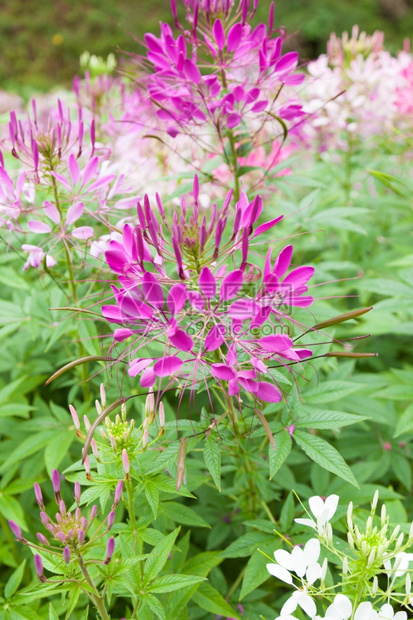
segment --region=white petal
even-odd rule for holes
[[[302,519],[298,518],[293,520],[297,523],[310,527],[314,529],[317,529],[317,525],[316,524],[313,520],[304,518]]]
[[[380,620],[392,620],[394,616],[394,611],[392,605],[388,603],[385,603],[381,608],[379,615]]]
[[[301,593],[297,599],[298,604],[309,617],[312,618],[317,614],[317,610],[314,600],[307,594]]]
[[[295,546],[291,553],[291,557],[293,564],[293,569],[297,576],[302,577],[304,576],[306,571],[307,565],[306,557],[303,550],[299,546]]]
[[[297,590],[291,596],[284,604],[282,608],[280,613],[282,618],[286,615],[289,615],[295,611],[297,607],[297,600],[300,594]]]
[[[316,563],[314,563],[309,566],[306,572],[306,576],[307,582],[311,585],[317,580],[321,577],[322,572],[322,568],[320,564]]]
[[[343,620],[347,620],[351,616],[352,610],[352,604],[348,597],[342,594],[338,594],[335,598],[333,604],[340,616]]]
[[[398,611],[394,616],[393,620],[407,620],[407,613],[404,611]]]
[[[324,503],[320,496],[314,496],[310,498],[309,499],[309,505],[310,509],[316,518],[323,512],[324,508]]]
[[[343,620],[343,618],[341,614],[333,602],[327,609],[325,615],[325,620]]]
[[[338,504],[339,500],[339,496],[335,494],[331,494],[333,495],[328,496],[325,502],[325,506],[328,510],[329,514],[328,519],[329,520],[333,517],[337,509]]]
[[[320,552],[320,543],[318,539],[312,537],[306,544],[303,551],[306,559],[307,566],[317,562],[319,558]]]
[[[267,569],[270,574],[283,581],[288,584],[292,584],[293,580],[291,575],[286,569],[281,566],[277,564],[268,563],[266,566]]]
[[[278,564],[279,564],[288,570],[295,570],[294,568],[294,564],[290,553],[282,549],[277,549],[274,553],[275,560],[276,560]]]
[[[354,620],[374,620],[375,616],[377,619],[378,615],[377,612],[375,612],[370,602],[362,602],[358,607],[355,613]]]

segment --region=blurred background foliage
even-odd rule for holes
[[[141,39],[146,31],[157,32],[159,20],[172,22],[168,0],[59,0],[37,0],[35,4],[24,0],[2,0],[0,23],[0,89],[14,90],[27,97],[33,89],[47,90],[56,84],[69,85],[73,77],[78,71],[80,54],[86,50],[94,54],[102,56],[123,50],[137,52],[138,45],[131,35]],[[413,29],[413,0],[343,0],[336,2],[329,0],[276,0],[276,23],[286,28],[289,35],[288,47],[299,50],[303,62],[324,52],[329,33],[334,31],[338,34],[356,24],[369,33],[377,29],[385,31],[386,45],[393,53],[402,47],[404,38],[411,38]],[[266,19],[271,0],[261,0],[257,16],[261,20]]]

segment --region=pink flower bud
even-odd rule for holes
[[[108,530],[111,529],[114,523],[115,519],[115,511],[112,510],[109,514],[107,520],[107,528]]]
[[[90,521],[94,521],[92,520],[96,517],[98,510],[98,509],[97,505],[93,505],[91,510],[90,517]]]
[[[56,501],[58,505],[61,500],[60,491],[60,477],[59,473],[57,469],[52,470],[52,483],[55,495]]]
[[[143,433],[142,448],[145,450],[148,444],[149,438],[149,432],[146,428]]]
[[[44,582],[47,580],[46,579],[44,575],[44,571],[41,556],[35,553],[34,558],[35,570],[40,581]]]
[[[99,453],[95,439],[92,438],[91,442],[91,446],[93,454],[98,462],[99,461],[100,461]]]
[[[79,545],[82,545],[84,543],[85,537],[85,532],[81,529],[82,530],[78,530],[77,534],[78,540]]]
[[[74,497],[77,505],[79,506],[81,495],[81,490],[80,483],[77,481],[76,480],[74,487]]]
[[[46,537],[42,534],[40,533],[36,533],[36,536],[39,542],[44,545],[49,546],[50,546],[50,544]]]
[[[70,563],[71,555],[70,547],[66,546],[63,551],[63,558],[66,564]]]
[[[80,430],[80,424],[78,416],[75,408],[71,405],[69,405],[69,409],[72,417],[75,428],[77,431]]]
[[[66,537],[64,533],[65,532],[59,531],[56,534],[56,538],[58,538],[62,543],[66,543]]]
[[[159,416],[159,421],[161,428],[164,428],[165,424],[165,419],[164,406],[162,402],[161,403],[160,401],[158,410]]]
[[[84,422],[86,430],[89,431],[91,426],[90,423],[90,422],[87,416],[85,414],[84,417]]]
[[[106,557],[104,563],[107,564],[109,563],[113,555],[114,550],[115,546],[115,541],[113,537],[112,537],[108,540],[106,552]]]
[[[36,501],[39,506],[39,507],[42,511],[44,508],[43,498],[42,495],[40,487],[38,483],[35,483],[34,485],[34,489]]]
[[[81,527],[82,529],[86,529],[87,527],[87,523],[88,523],[86,518],[85,517],[81,517],[80,524],[81,522]]]
[[[126,450],[127,449],[123,449],[122,454],[122,463],[126,478],[126,480],[129,480],[130,476],[129,477],[130,468],[130,464],[128,454]]]
[[[115,508],[119,503],[121,499],[123,487],[123,480],[119,480],[116,487],[114,500],[113,507]]]
[[[63,500],[62,499],[59,503],[59,510],[61,515],[64,516],[66,515],[66,508],[65,504]]]
[[[22,541],[23,539],[22,533],[20,528],[13,520],[9,520],[9,524],[10,528],[15,536],[19,541]]]

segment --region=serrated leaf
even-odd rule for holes
[[[25,568],[26,560],[24,560],[19,566],[12,574],[8,580],[5,586],[4,591],[4,595],[6,599],[10,598],[14,595],[18,588],[22,580]]]
[[[164,608],[162,604],[154,595],[150,594],[145,594],[143,599],[147,605],[153,612],[156,616],[162,620],[167,620]]]
[[[413,404],[408,406],[399,419],[396,426],[394,434],[394,438],[396,438],[403,434],[413,434]]]
[[[71,590],[69,594],[68,601],[69,599],[69,604],[68,608],[66,612],[65,620],[69,620],[71,615],[75,608],[78,602],[80,595],[82,591],[81,588],[75,585]]]
[[[210,526],[199,514],[189,507],[183,504],[176,502],[163,502],[160,507],[160,508],[166,515],[168,517],[180,524],[189,525],[193,527],[205,527],[210,528]]]
[[[159,494],[158,489],[154,483],[150,479],[145,486],[145,495],[150,506],[155,519],[157,515],[159,504]]]
[[[335,401],[340,399],[360,389],[361,385],[346,381],[334,380],[332,381],[327,381],[303,393],[303,398],[306,403],[323,403]]]
[[[345,426],[361,422],[362,421],[368,419],[368,416],[358,415],[339,411],[327,410],[323,410],[307,407],[302,407],[299,411],[299,416],[295,424],[296,428],[331,429],[339,429]]]
[[[298,430],[294,432],[294,439],[303,451],[314,461],[324,468],[340,477],[356,487],[360,488],[351,470],[337,450],[322,438],[315,435]]]
[[[144,584],[148,584],[153,579],[157,576],[164,566],[173,547],[176,539],[180,530],[180,527],[178,527],[155,546],[145,563],[144,574]]]
[[[192,575],[178,574],[176,575],[167,575],[156,578],[151,584],[149,590],[152,593],[168,593],[182,588],[187,586],[191,586],[204,581],[203,577]]]
[[[292,445],[292,441],[291,437],[287,431],[284,430],[274,436],[275,444],[275,449],[270,444],[268,448],[269,470],[269,477],[270,481],[280,468],[290,453]]]
[[[211,433],[205,440],[204,445],[204,460],[208,470],[210,473],[219,491],[221,491],[221,454],[220,445],[218,444],[216,436]]]
[[[219,592],[208,583],[200,583],[199,587],[193,595],[192,600],[203,609],[213,614],[221,615],[239,620],[241,620],[239,615],[227,602]]]

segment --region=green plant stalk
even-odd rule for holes
[[[128,509],[131,525],[135,531],[136,523],[134,507],[133,489],[131,481],[129,480],[130,481],[126,481],[126,486],[128,498]]]
[[[232,131],[230,131],[228,135],[231,150],[232,162],[232,166],[231,166],[234,177],[234,198],[237,203],[240,196],[240,185],[238,173],[239,169],[238,164],[238,159],[237,154],[235,148],[235,139]]]
[[[103,597],[100,596],[91,578],[86,566],[84,562],[81,553],[78,554],[79,565],[82,573],[88,585],[92,588],[94,592],[92,596],[92,600],[98,612],[103,620],[110,620],[110,617],[106,610]]]

